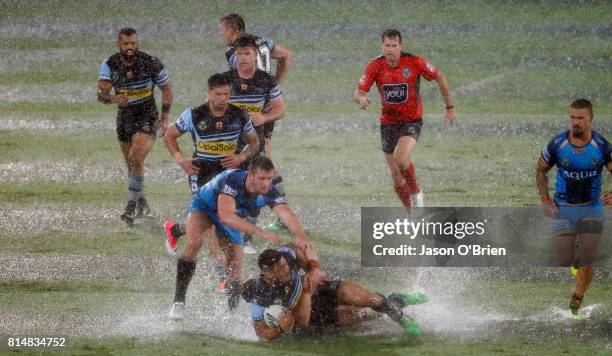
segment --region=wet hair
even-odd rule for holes
[[[218,73],[211,75],[208,79],[208,89],[211,90],[217,87],[223,86],[226,85],[231,85],[231,83],[230,78],[226,75],[222,73]]]
[[[381,35],[381,41],[384,41],[385,38],[397,38],[401,44],[402,40],[402,36],[400,31],[396,29],[386,29],[388,30],[384,30]]]
[[[264,272],[268,270],[282,258],[282,254],[280,251],[273,249],[267,249],[262,252],[258,258],[258,265],[261,271]]]
[[[243,34],[236,38],[236,39],[232,44],[233,47],[238,48],[250,47],[257,51],[257,42],[256,44],[257,39],[255,36],[248,34]]]
[[[136,30],[134,28],[130,27],[124,27],[119,30],[118,35],[119,36],[123,35],[127,36],[131,36],[137,34]]]
[[[249,165],[248,170],[249,172],[254,173],[258,170],[269,171],[274,170],[274,166],[272,161],[270,159],[266,157],[261,155],[257,155],[257,156],[253,158]]]
[[[592,102],[587,99],[581,98],[576,100],[571,103],[570,107],[574,109],[588,109],[592,117],[593,115],[593,111]]]
[[[245,31],[245,22],[243,18],[239,15],[234,13],[223,16],[219,22],[223,23],[234,31],[238,33],[246,32]]]

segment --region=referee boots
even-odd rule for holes
[[[124,211],[120,216],[121,219],[125,222],[131,227],[133,224],[136,217],[136,213],[137,203],[136,201],[128,201],[127,205]]]

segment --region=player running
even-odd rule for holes
[[[308,240],[299,220],[288,206],[286,201],[271,184],[274,168],[272,161],[263,156],[257,156],[251,162],[248,171],[236,170],[228,170],[219,174],[195,193],[191,201],[191,213],[186,222],[187,239],[185,247],[177,263],[176,287],[174,303],[169,314],[170,319],[182,319],[184,313],[186,292],[196,267],[196,259],[203,242],[203,234],[214,226],[216,234],[225,256],[225,266],[227,278],[226,291],[230,310],[235,310],[239,302],[241,285],[240,280],[241,267],[243,259],[242,233],[246,233],[264,238],[276,243],[278,239],[274,233],[262,229],[243,219],[248,210],[259,209],[267,205],[289,228],[294,235],[298,246],[303,246]]]
[[[377,312],[386,314],[401,325],[407,334],[416,335],[422,333],[419,325],[402,312],[407,305],[424,303],[428,298],[422,293],[393,293],[386,297],[379,293],[373,293],[354,282],[338,280],[329,280],[319,269],[320,265],[314,248],[310,242],[302,246],[286,245],[277,249],[264,250],[257,261],[261,272],[259,278],[249,280],[245,283],[242,294],[244,300],[248,303],[256,335],[266,340],[276,339],[288,330],[294,323],[300,327],[327,327],[356,325],[366,316],[361,312],[363,308],[369,308]],[[275,327],[268,327],[263,319],[265,309],[271,305],[279,304],[288,309],[279,316],[279,325]]]
[[[585,99],[577,99],[569,107],[570,129],[557,134],[542,151],[536,170],[536,181],[545,213],[553,219],[553,232],[554,240],[561,265],[566,266],[574,265],[577,269],[575,290],[570,300],[569,307],[574,315],[578,314],[582,301],[593,276],[595,257],[603,229],[603,204],[612,205],[612,192],[607,192],[601,198],[602,171],[604,167],[612,174],[612,145],[600,134],[592,129],[593,111],[591,102]],[[549,196],[547,174],[553,166],[557,166],[554,201]],[[575,246],[579,238],[579,248]]]
[[[166,130],[168,118],[172,102],[172,90],[167,72],[161,60],[138,50],[139,38],[134,28],[121,28],[117,40],[117,45],[120,51],[108,58],[101,64],[98,85],[97,100],[105,104],[114,104],[118,105],[117,126],[117,135],[122,153],[128,169],[128,203],[120,218],[130,226],[134,223],[134,218],[141,217],[149,212],[149,207],[145,198],[144,189],[144,161],[154,145],[156,132],[162,138]],[[162,92],[162,111],[160,119],[154,97],[154,88],[156,84]],[[115,95],[110,94],[111,88],[115,88]]]
[[[288,72],[293,59],[293,53],[283,46],[269,39],[261,38],[257,36],[251,35],[255,40],[257,56],[256,64],[258,69],[262,70],[275,77],[277,84],[281,84]],[[239,37],[246,34],[245,21],[239,14],[230,14],[222,17],[220,23],[219,35],[228,47],[225,54],[230,69],[236,69],[238,65],[235,42]],[[275,123],[269,122],[264,125],[263,135],[264,139],[263,145],[265,154],[268,158],[272,159],[272,135]],[[278,220],[264,228],[276,232],[283,232],[287,231],[286,227]],[[282,181],[281,177],[278,173],[275,177],[275,183],[280,189]],[[276,70],[274,74],[272,72],[272,59],[276,59]]]
[[[455,121],[456,117],[446,78],[440,71],[423,58],[418,56],[402,52],[402,36],[398,30],[390,29],[383,32],[381,38],[383,55],[371,60],[366,67],[353,97],[354,101],[359,105],[360,109],[365,109],[372,103],[366,95],[372,85],[376,83],[382,101],[382,113],[380,120],[382,147],[393,180],[396,193],[405,207],[417,206],[423,206],[423,196],[418,185],[411,156],[420,134],[422,126],[422,106],[420,90],[420,78],[436,81],[446,105],[444,120],[452,125]]]

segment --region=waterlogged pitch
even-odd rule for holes
[[[0,241],[0,335],[4,344],[8,337],[68,337],[64,352],[161,354],[276,353],[325,354],[419,353],[600,354],[612,353],[612,277],[609,261],[597,270],[580,318],[572,317],[567,306],[575,282],[567,268],[364,268],[360,264],[360,207],[399,206],[380,147],[378,124],[379,99],[375,89],[369,94],[375,105],[362,112],[349,100],[368,60],[380,54],[379,33],[389,26],[403,31],[405,51],[426,57],[447,75],[459,118],[454,128],[442,124],[444,105],[434,82],[420,82],[426,122],[413,159],[427,206],[537,207],[540,203],[535,184],[535,163],[540,151],[555,133],[567,127],[568,104],[579,96],[593,100],[595,109],[594,128],[612,139],[611,3],[442,3],[427,1],[410,4],[387,2],[238,2],[227,5],[187,1],[180,4],[162,2],[90,2],[1,2],[0,7]],[[386,317],[369,321],[356,328],[334,330],[325,335],[293,334],[273,343],[258,342],[245,304],[230,316],[224,296],[212,292],[217,283],[204,250],[189,290],[186,321],[173,323],[166,316],[173,298],[176,260],[164,255],[162,225],[166,218],[181,219],[190,197],[186,179],[159,139],[146,162],[146,191],[154,214],[128,229],[118,218],[126,199],[125,169],[115,136],[115,108],[96,102],[96,83],[100,62],[115,51],[116,29],[128,24],[140,31],[141,49],[159,56],[167,67],[176,93],[170,120],[174,121],[185,108],[203,103],[207,76],[226,69],[223,44],[218,35],[218,18],[233,11],[245,16],[248,31],[273,39],[293,50],[297,57],[281,89],[289,111],[274,131],[273,158],[284,175],[289,202],[303,221],[320,254],[323,269],[331,275],[357,281],[373,291],[424,291],[430,298],[428,303],[406,309],[424,328],[421,338],[405,338],[400,327]],[[246,257],[245,276],[256,276],[255,257]],[[191,152],[189,136],[180,141],[184,152]],[[612,190],[611,177],[604,178],[604,190]],[[266,211],[260,224],[273,221]],[[11,352],[42,350],[13,348]],[[256,240],[258,250],[269,246]]]

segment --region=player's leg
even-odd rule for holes
[[[401,173],[404,178],[412,196],[412,206],[417,207],[423,207],[423,196],[418,185],[414,166],[411,157],[421,131],[422,123],[420,122],[409,122],[400,125],[400,136],[394,150],[393,154]]]
[[[380,125],[381,135],[381,142],[382,148],[393,182],[395,192],[404,206],[408,209],[411,207],[411,192],[404,177],[402,176],[400,168],[394,156],[394,152],[397,144],[400,138],[400,125],[382,124]]]
[[[226,293],[226,289],[225,286],[226,282],[225,263],[225,256],[222,249],[221,250],[219,239],[216,234],[214,225],[207,233],[208,235],[208,239],[209,255],[213,261],[213,268],[214,272],[219,279],[219,283],[215,291],[219,293]]]
[[[572,300],[576,298],[575,307],[579,308],[586,292],[592,280],[595,267],[594,266],[597,250],[601,240],[601,233],[603,230],[603,223],[601,219],[597,218],[586,218],[580,220],[577,224],[577,228],[580,238],[580,245],[577,253],[578,267],[578,271],[576,275],[576,286]],[[573,313],[575,308],[572,308]]]
[[[141,132],[137,132],[132,136],[129,150],[127,155],[128,177],[128,204],[125,211],[120,217],[129,224],[132,224],[135,218],[139,215],[136,210],[139,208],[142,214],[148,213],[148,205],[144,196],[144,162],[146,157],[151,150],[155,141],[154,136]]]
[[[231,311],[235,310],[237,307],[240,299],[241,283],[241,268],[244,258],[241,237],[238,239],[227,236],[230,234],[224,234],[224,236],[218,239],[221,248],[225,256],[226,286],[226,293],[228,300],[228,305]]]
[[[193,211],[189,216],[186,223],[187,239],[184,250],[177,262],[177,267],[174,304],[170,312],[169,317],[173,319],[182,319],[187,289],[190,282],[195,272],[197,256],[203,244],[204,231],[209,230],[212,224],[203,211]]]
[[[576,236],[577,235],[573,234],[566,233],[558,235],[553,238],[558,259],[560,266],[567,267],[572,266],[575,260],[575,254]]]

